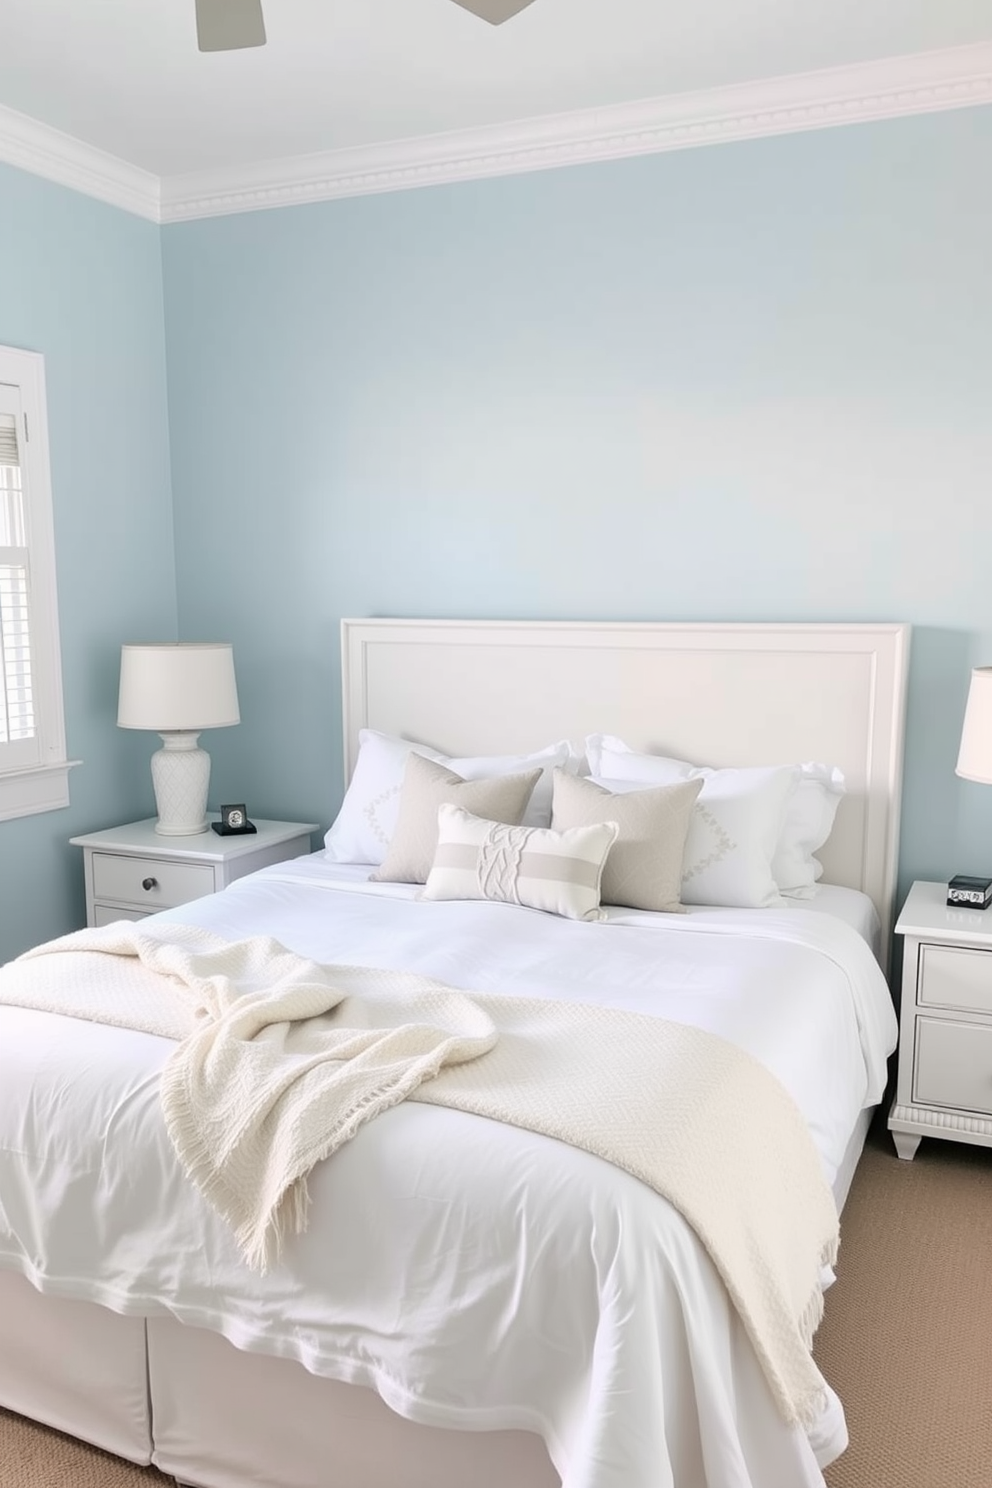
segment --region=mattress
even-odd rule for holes
[[[158,1073],[172,1046],[166,1039],[6,1006],[0,1011],[0,1083],[9,1094],[0,1113],[0,1265],[26,1276],[39,1290],[144,1317],[168,1316],[218,1333],[241,1349],[296,1360],[315,1375],[370,1386],[398,1413],[422,1424],[476,1430],[526,1429],[540,1433],[567,1488],[645,1488],[666,1482],[819,1484],[821,1468],[847,1444],[842,1412],[830,1390],[823,1416],[807,1434],[778,1420],[756,1360],[710,1260],[682,1218],[656,1194],[604,1161],[551,1140],[455,1111],[409,1103],[381,1115],[311,1176],[310,1226],[264,1279],[246,1271],[231,1234],[179,1171],[156,1105]],[[609,1005],[689,1022],[731,1039],[761,1060],[790,1092],[807,1120],[828,1183],[833,1181],[861,1112],[879,1099],[897,1030],[888,991],[871,949],[871,916],[842,890],[780,910],[698,910],[676,917],[613,909],[600,924],[575,923],[506,904],[421,903],[414,887],[368,884],[368,870],[330,864],[318,854],[244,878],[224,892],[157,917],[202,926],[234,940],[262,931],[318,961],[418,971],[463,988]]]

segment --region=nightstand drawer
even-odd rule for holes
[[[120,920],[139,921],[148,915],[135,909],[127,909],[110,905],[98,904],[94,906],[92,924],[97,927],[102,927]]]
[[[215,889],[214,870],[208,865],[196,864],[132,856],[97,853],[93,854],[94,899],[119,901],[135,905],[148,912],[180,905],[191,900],[211,894]],[[147,882],[151,884],[149,888],[142,887]]]
[[[992,951],[930,944],[920,946],[918,994],[918,1003],[978,1012],[992,1012]]]
[[[922,1104],[992,1114],[992,1025],[958,1023],[919,1016],[916,1027],[916,1054],[913,1099]]]
[[[313,823],[255,820],[255,833],[224,837],[209,830],[195,836],[171,838],[157,833],[155,818],[69,839],[84,850],[87,925],[95,926],[120,918],[138,918],[219,892],[242,876],[309,851]]]

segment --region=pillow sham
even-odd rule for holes
[[[433,864],[420,897],[427,900],[479,899],[516,904],[577,920],[600,919],[600,890],[604,864],[619,831],[615,821],[561,831],[505,825],[481,818],[456,805],[442,805],[438,812],[438,842]]]
[[[837,767],[814,761],[791,767],[796,773],[795,787],[787,798],[780,837],[772,859],[771,871],[780,893],[791,898],[811,898],[823,870],[813,853],[826,842],[832,829],[840,798],[845,792],[844,775]],[[639,753],[615,736],[599,734],[587,736],[585,742],[591,776],[608,776],[648,783],[711,776],[713,771],[670,757]]]
[[[668,784],[697,777],[703,781],[687,836],[681,894],[682,904],[757,908],[781,905],[784,901],[771,867],[784,823],[786,805],[799,780],[799,766],[712,769],[664,756],[638,753],[612,735],[591,735],[585,741],[592,772],[591,778],[610,789],[627,790],[648,784]],[[605,769],[615,773],[604,777]]]
[[[411,752],[407,758],[399,804],[396,828],[384,861],[369,878],[378,882],[424,883],[431,869],[438,840],[438,811],[442,804],[457,804],[502,824],[518,825],[524,816],[528,802],[541,774],[541,770],[468,781],[442,765]]]
[[[684,912],[680,897],[684,852],[695,801],[703,786],[701,778],[617,794],[590,780],[554,770],[552,829],[562,831],[615,820],[619,832],[606,860],[601,885],[602,903],[662,912]]]
[[[447,766],[464,780],[508,775],[540,766],[543,772],[526,810],[525,824],[549,826],[551,818],[552,770],[555,766],[578,768],[580,760],[566,739],[529,754],[452,758],[426,745],[370,729],[359,732],[359,755],[338,815],[325,834],[325,856],[331,861],[380,865],[384,860],[396,827],[403,776],[408,757],[412,753]]]
[[[787,803],[785,819],[772,865],[772,871],[781,893],[789,898],[809,899],[814,896],[816,883],[822,877],[823,868],[815,853],[829,839],[841,798],[845,793],[844,775],[838,768],[815,762],[800,764],[800,779],[793,794]]]

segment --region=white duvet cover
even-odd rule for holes
[[[468,1429],[525,1428],[542,1434],[566,1488],[813,1488],[847,1439],[836,1396],[809,1436],[780,1420],[746,1335],[705,1252],[681,1217],[653,1191],[598,1158],[537,1135],[452,1110],[408,1103],[382,1114],[311,1175],[310,1226],[264,1279],[246,1269],[229,1230],[182,1175],[158,1110],[158,1072],[173,1046],[163,1039],[38,1012],[0,1006],[0,1266],[24,1273],[42,1292],[94,1301],[124,1313],[163,1314],[219,1332],[240,1348],[294,1358],[315,1374],[373,1387],[399,1413],[423,1424]],[[368,870],[329,865],[317,854],[243,879],[222,893],[158,917],[203,926],[234,939],[265,932],[318,961],[417,971],[462,988],[612,1005],[694,1024],[727,1037],[759,1058],[788,1089],[808,1120],[828,1181],[833,1180],[859,1112],[881,1096],[897,1026],[885,982],[864,937],[826,904],[778,910],[695,910],[681,917],[613,909],[602,924],[574,922],[505,904],[420,902],[413,887],[366,884]]]

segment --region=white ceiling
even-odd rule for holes
[[[992,41],[992,0],[680,0],[539,0],[497,29],[446,0],[263,0],[269,40],[265,48],[203,55],[196,48],[193,0],[1,0],[0,13],[0,104],[163,178],[525,120],[959,46]]]

